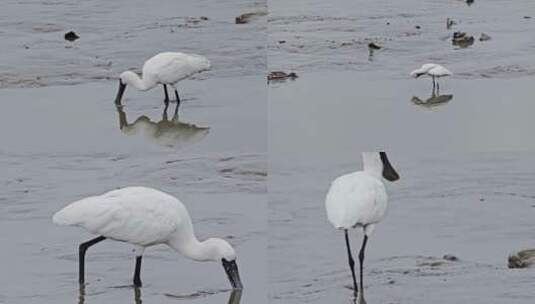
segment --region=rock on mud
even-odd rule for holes
[[[282,71],[273,71],[267,76],[268,82],[271,81],[283,81],[289,79],[293,80],[297,78],[298,78],[297,74],[294,72],[287,73]]]
[[[240,15],[235,18],[235,23],[238,24],[246,24],[250,22],[253,18],[267,15],[267,12],[263,11],[256,11],[258,12],[245,13]]]
[[[460,47],[465,48],[473,44],[475,39],[474,38],[473,36],[468,35],[464,32],[454,32],[452,40],[452,44]]]
[[[509,256],[508,261],[508,267],[513,269],[514,268],[527,268],[534,267],[535,265],[535,249],[525,249],[527,250],[522,250]]]
[[[64,39],[71,42],[72,42],[80,38],[74,31],[70,31],[66,33],[65,32]]]
[[[486,41],[491,40],[491,37],[488,35],[484,33],[481,33],[481,35],[479,39],[481,41]]]
[[[372,42],[368,44],[368,48],[372,50],[378,50],[382,48],[382,47]]]
[[[456,256],[451,254],[447,254],[443,256],[443,259],[449,261],[457,261],[460,259]]]

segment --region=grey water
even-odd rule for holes
[[[260,17],[248,24],[236,25],[233,18],[245,12],[266,11],[265,2],[245,1],[191,1],[178,4],[174,1],[160,1],[158,5],[144,1],[6,1],[0,13],[1,26],[0,93],[0,227],[2,271],[0,278],[0,303],[214,303],[267,303],[266,220],[267,132],[264,39],[256,34],[266,27],[266,17]],[[236,247],[242,280],[246,288],[240,296],[232,293],[220,263],[200,263],[187,260],[164,246],[147,248],[142,271],[143,288],[137,290],[131,287],[134,258],[130,245],[108,241],[91,248],[87,255],[86,286],[80,291],[77,281],[77,246],[92,236],[81,229],[54,226],[51,221],[52,214],[67,204],[83,197],[130,185],[144,185],[157,188],[177,196],[188,207],[199,238],[223,237]],[[162,88],[142,93],[127,87],[123,108],[118,109],[113,102],[117,87],[117,75],[125,69],[140,71],[143,61],[158,52],[167,50],[200,53],[214,62],[212,70],[179,84],[182,103],[175,117],[175,102],[164,112]],[[73,29],[81,38],[73,42],[63,40],[63,33]]]
[[[535,211],[533,184],[535,142],[531,133],[535,126],[532,118],[535,44],[533,36],[535,7],[533,1],[519,1],[512,5],[505,1],[476,1],[470,6],[464,1],[312,1],[274,1],[269,2],[268,71],[297,72],[298,79],[269,84],[269,226],[268,237],[270,302],[275,303],[352,303],[351,277],[342,233],[333,229],[326,219],[324,200],[331,181],[339,175],[362,169],[360,151],[386,151],[401,177],[399,182],[387,185],[390,198],[388,214],[370,239],[365,265],[365,295],[368,303],[532,303],[534,271],[514,271],[507,268],[507,256],[516,250],[533,247],[533,222]],[[455,74],[441,80],[439,93],[434,92],[430,79],[411,79],[409,72],[428,62],[443,64]],[[453,31],[464,31],[476,38],[474,44],[464,49],[451,44]],[[355,230],[352,234],[354,255],[359,247],[362,233]],[[383,48],[370,54],[367,46],[371,41]],[[459,257],[457,262],[443,260],[446,253]],[[448,30],[446,18],[453,18],[458,23]],[[478,41],[481,32],[490,35],[492,40]]]

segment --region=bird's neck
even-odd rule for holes
[[[196,261],[213,261],[217,259],[214,256],[215,251],[210,244],[206,241],[202,242],[197,239],[192,230],[190,231],[181,231],[180,233],[176,233],[174,237],[169,240],[168,245],[181,254],[187,257]]]
[[[362,153],[363,165],[363,171],[379,179],[382,177],[383,165],[378,152],[364,152]]]
[[[156,85],[156,81],[151,77],[144,75],[144,77],[140,78],[136,73],[129,71],[125,72],[121,75],[121,80],[127,84],[132,86],[139,90],[145,91],[155,86]]]

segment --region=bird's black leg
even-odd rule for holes
[[[165,96],[164,103],[167,105],[169,102],[169,98],[166,84],[163,84],[164,92]]]
[[[353,281],[354,293],[355,297],[356,297],[358,293],[358,289],[356,279],[355,272],[354,268],[355,264],[354,260],[352,256],[349,239],[348,232],[347,228],[345,231],[344,229],[345,235],[346,246],[347,248],[348,260],[352,275]]]
[[[440,89],[438,79],[437,80],[437,91],[436,89],[437,95],[439,95],[439,91]]]
[[[180,99],[177,89],[175,87],[175,93],[177,105],[177,110],[178,108],[179,107],[181,102]]]
[[[435,78],[436,77],[432,76],[433,86],[433,92],[435,89],[436,83],[435,82]]]
[[[79,284],[83,284],[85,280],[85,254],[88,248],[93,245],[106,239],[106,237],[102,236],[100,236],[83,243],[79,245]]]
[[[361,298],[362,300],[364,296],[363,281],[363,266],[365,254],[365,249],[368,238],[367,235],[364,235],[362,246],[359,253],[360,271],[360,286],[361,294]]]
[[[175,108],[174,114],[172,120],[174,122],[178,120],[178,111],[179,105],[178,102]]]
[[[141,264],[142,260],[142,256],[137,256],[136,258],[136,262],[134,275],[133,282],[135,287],[141,287],[142,285],[142,283],[140,277]]]

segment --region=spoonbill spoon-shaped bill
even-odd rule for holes
[[[344,230],[349,264],[353,280],[354,294],[360,304],[366,303],[364,299],[363,278],[363,266],[365,249],[368,238],[372,233],[376,224],[382,220],[386,212],[388,199],[385,186],[383,182],[383,178],[389,181],[395,181],[399,179],[399,175],[391,165],[385,152],[363,152],[362,157],[364,166],[363,170],[340,176],[333,181],[327,194],[325,203],[327,216],[331,224],[337,229]],[[358,288],[354,269],[355,263],[351,251],[348,232],[351,228],[362,227],[364,234],[363,242],[359,253],[360,271],[360,293]]]
[[[163,85],[165,97],[164,102],[168,105],[169,99],[167,89],[167,85],[173,86],[178,104],[180,100],[176,84],[180,81],[193,75],[211,69],[210,61],[204,56],[193,54],[188,54],[177,52],[164,52],[156,55],[146,61],[143,66],[142,71],[142,78],[132,71],[126,71],[120,74],[119,85],[119,89],[116,98],[115,103],[119,105],[127,85],[130,85],[141,91],[145,91],[153,88],[159,84]]]
[[[106,239],[130,243],[135,246],[136,262],[133,282],[135,286],[141,286],[140,272],[142,256],[146,247],[161,244],[165,244],[181,254],[196,261],[214,261],[221,262],[233,289],[243,289],[236,261],[237,257],[234,249],[227,241],[217,238],[210,238],[204,241],[200,241],[196,238],[190,216],[185,206],[176,198],[168,194],[155,189],[143,187],[128,187],[107,192],[101,195],[88,197],[69,204],[53,215],[53,222],[60,225],[79,226],[99,236],[93,239],[83,243],[79,247],[79,283],[84,284],[85,256],[86,250],[91,246]]]
[[[452,72],[447,69],[443,66],[438,64],[430,63],[429,63],[422,65],[420,68],[415,70],[410,73],[411,76],[415,78],[419,78],[420,76],[427,75],[431,77],[433,82],[433,88],[438,85],[438,78],[450,76],[452,75]]]

